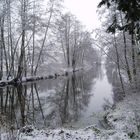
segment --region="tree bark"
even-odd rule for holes
[[[123,29],[123,33],[124,47],[124,54],[126,65],[127,73],[130,83],[132,82],[132,79],[129,65],[127,57],[127,47],[126,40],[125,31]],[[124,26],[123,21],[122,15],[120,11],[120,14],[122,26]]]
[[[120,59],[119,61],[119,55],[117,46],[115,34],[114,35],[114,45],[116,52],[117,64],[118,72],[120,79],[122,89],[123,93],[123,95],[125,95],[125,91],[122,77],[120,69],[120,61],[119,63]]]

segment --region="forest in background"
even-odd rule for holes
[[[84,25],[72,14],[63,12],[63,1],[59,0],[32,0],[0,0],[0,136],[2,140],[15,139],[22,140],[43,139],[55,139],[53,140],[64,139],[69,140],[87,139],[91,140],[96,139],[122,139],[129,140],[133,139],[137,140],[140,139],[140,48],[140,4],[139,0],[100,0],[97,11],[102,24],[100,28],[88,31]],[[27,78],[33,78],[33,82],[38,77],[47,75],[50,77],[40,81],[27,83]],[[13,81],[19,84],[13,84],[13,86],[8,86],[4,83],[8,81]],[[57,78],[60,73],[66,73],[61,77]],[[77,69],[82,70],[75,73]],[[25,80],[25,83],[20,83]]]
[[[98,7],[99,9],[98,11],[100,18],[102,22],[102,26],[101,29],[99,29],[95,30],[96,34],[97,34],[96,43],[100,49],[104,52],[107,57],[106,62],[107,65],[112,67],[112,74],[113,72],[113,68],[117,69],[123,93],[125,94],[125,88],[126,84],[130,86],[133,89],[138,89],[139,91],[140,75],[140,23],[140,4],[139,0],[129,0],[125,1],[119,0],[103,0],[99,3]]]
[[[43,0],[35,1],[37,0],[20,0],[22,1],[14,0],[2,0],[0,4],[1,9],[0,16],[0,80],[7,79],[14,79],[15,82],[20,80],[24,77],[40,75],[44,75],[52,73],[58,73],[61,71],[68,69],[72,69],[73,71],[77,68],[85,67],[89,67],[96,63],[101,63],[101,54],[106,54],[106,62],[117,69],[123,92],[125,93],[125,84],[128,83],[134,88],[138,88],[139,82],[139,75],[140,67],[139,60],[140,50],[139,46],[140,42],[140,5],[138,0],[131,1],[125,2],[127,1],[111,0],[102,0],[99,4],[98,14],[102,23],[101,28],[96,29],[91,32],[86,30],[85,26],[81,24],[79,20],[75,16],[70,13],[64,13],[63,1],[59,0],[49,0],[46,2]],[[99,53],[99,48],[102,53]]]
[[[1,10],[0,11],[0,80],[7,79],[5,80],[14,79],[15,82],[20,80],[24,77],[40,75],[51,73],[56,73],[59,71],[63,71],[63,69],[72,69],[74,70],[79,67],[88,66],[93,65],[94,62],[98,61],[99,58],[96,49],[93,48],[92,43],[92,38],[90,32],[85,30],[85,27],[79,22],[75,16],[70,13],[63,13],[63,1],[59,0],[48,0],[47,2],[43,0],[6,0],[1,0],[0,3]]]

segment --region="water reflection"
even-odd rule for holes
[[[100,66],[101,68],[99,72],[98,78],[94,79],[93,79],[92,83],[93,81],[94,86],[92,86],[92,88],[90,92],[93,96],[91,96],[89,103],[88,108],[85,114],[85,117],[89,117],[91,115],[96,112],[100,112],[107,109],[106,106],[108,105],[112,106],[114,102],[113,103],[112,95],[113,97],[112,87],[108,80],[106,73],[106,70],[104,64],[103,64]]]
[[[118,73],[117,66],[116,65],[112,63],[107,63],[109,64],[106,64],[107,75],[109,83],[112,85],[114,95],[113,93],[113,96],[114,104],[120,101],[124,98],[124,96],[121,86],[120,79]]]
[[[6,132],[8,129],[11,132],[23,126],[28,125],[34,125],[40,128],[54,128],[64,126],[71,123],[81,121],[85,121],[95,112],[105,109],[106,102],[112,102],[112,88],[108,81],[106,74],[105,68],[101,65],[97,65],[97,66],[87,71],[78,72],[74,74],[69,75],[66,77],[61,77],[57,79],[51,80],[41,81],[36,83],[32,83],[25,85],[20,85],[17,87],[8,87],[0,90],[0,123],[1,131]]]
[[[38,83],[33,83],[26,85],[18,85],[20,86],[14,88],[12,87],[8,87],[4,89],[0,89],[0,112],[1,128],[3,129],[5,128],[10,130],[11,129],[16,129],[26,125],[27,124],[33,124],[37,126],[38,127],[50,127],[52,128],[61,126],[66,123],[76,121],[80,118],[82,110],[88,106],[89,101],[91,94],[90,96],[91,85],[93,86],[92,80],[98,77],[99,68],[95,68],[90,71],[86,72],[76,73],[72,75],[69,75],[68,77],[51,80],[42,81]]]

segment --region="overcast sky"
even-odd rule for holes
[[[91,30],[97,27],[99,27],[100,22],[99,22],[97,13],[96,13],[98,2],[99,4],[100,0],[64,0],[64,4],[67,10],[68,11],[69,11],[77,17],[83,24],[87,26],[87,28]]]

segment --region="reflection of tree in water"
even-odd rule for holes
[[[111,84],[113,88],[113,92],[114,94],[113,95],[114,101],[115,102],[113,103],[118,102],[123,99],[123,93],[121,87],[120,79],[118,74],[117,67],[116,65],[112,63],[108,63],[107,65],[106,63],[106,68],[107,72],[106,72],[108,79],[109,83]]]
[[[54,106],[53,110],[50,114],[52,115],[47,116],[47,119],[46,119],[49,126],[51,125],[51,126],[55,124],[56,125],[61,125],[68,122],[77,121],[81,114],[81,112],[88,104],[90,96],[89,91],[91,88],[91,86],[93,78],[96,78],[98,71],[94,69],[93,69],[90,71],[85,73],[81,73],[68,76],[66,80],[63,80],[63,82],[61,88],[57,88],[56,91],[56,95],[50,99],[50,102],[52,106]],[[57,116],[55,117],[54,118],[54,113]],[[53,119],[53,124],[52,121],[52,117]],[[52,101],[53,99],[53,103]]]
[[[104,76],[105,73],[103,72],[104,68],[103,69],[104,65],[105,64],[100,64],[96,65],[96,71],[98,71],[97,76],[98,79],[102,80]]]
[[[85,89],[84,86],[85,86],[84,83],[83,76],[77,76],[77,78],[75,74],[67,78],[65,85],[64,83],[64,92],[61,92],[61,100],[59,100],[60,104],[60,110],[61,115],[62,123],[74,121],[77,121],[80,115],[81,109],[82,111],[84,107],[88,105],[88,101],[90,96],[88,93],[90,85],[88,84]]]
[[[98,70],[96,69],[92,69],[91,71],[78,73],[74,74],[62,79],[49,80],[38,83],[33,83],[29,85],[20,85],[16,88],[12,87],[8,87],[4,89],[0,89],[0,102],[1,100],[0,107],[0,125],[3,129],[12,131],[21,127],[27,124],[31,124],[35,125],[39,127],[47,126],[54,127],[60,126],[68,122],[77,121],[81,114],[81,112],[88,104],[90,96],[89,92],[91,88],[92,80],[98,76]]]
[[[34,88],[35,91],[35,84],[31,84],[30,87],[30,88],[25,85],[24,86],[20,85],[16,88],[12,87],[8,87],[4,89],[0,89],[0,111],[0,127],[1,133],[6,133],[8,134],[6,139],[9,140],[15,140],[14,130],[16,130],[26,125],[27,124],[35,124],[35,114],[36,116],[38,112],[41,112],[42,114],[41,106],[40,102],[39,97],[37,94],[37,92],[32,92]],[[43,113],[42,116],[40,118],[43,122]]]
[[[15,109],[17,105],[17,100],[16,102],[17,95],[15,93],[15,89],[10,87],[8,87],[4,89],[0,89],[0,99],[1,103],[0,110],[0,127],[1,133],[5,133],[6,132],[10,135],[5,136],[5,139],[10,140],[14,140],[15,138],[13,134],[14,133],[14,129],[19,127],[18,126],[18,125],[16,117],[16,113]],[[10,131],[7,131],[8,130]]]

